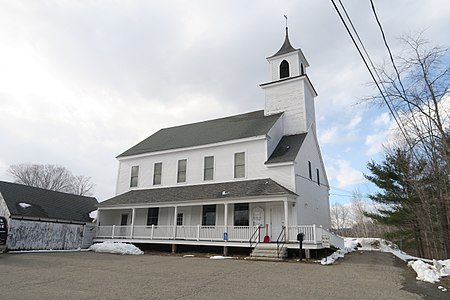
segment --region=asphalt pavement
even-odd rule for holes
[[[348,255],[335,265],[323,266],[317,263],[301,263],[294,260],[286,262],[272,262],[250,261],[239,259],[212,260],[205,257],[184,257],[180,255],[162,255],[148,254],[137,256],[91,253],[93,252],[66,252],[64,253],[40,253],[18,254],[8,253],[0,256],[0,299],[159,299],[349,299],[449,299],[449,292],[442,292],[437,289],[437,285],[416,282],[413,270],[390,254],[375,252],[356,252]]]

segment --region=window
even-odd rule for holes
[[[177,179],[177,183],[186,182],[186,172],[187,160],[185,159],[181,159],[183,160],[178,160],[178,168]]]
[[[304,72],[304,68],[302,63],[301,65],[301,74],[299,75],[304,75],[305,73]]]
[[[177,222],[176,220],[177,224],[175,225],[179,226],[182,226],[183,224],[183,213],[177,213]]]
[[[158,225],[158,221],[159,209],[158,207],[156,208],[148,208],[147,223],[148,226],[153,225]]]
[[[317,184],[320,185],[320,178],[319,173],[319,169],[316,169],[317,177]]]
[[[215,226],[216,216],[216,205],[205,205],[203,206],[202,219],[202,225],[205,226]]]
[[[312,162],[308,161],[309,175],[309,179],[312,180],[312,168],[311,163]]]
[[[279,69],[280,73],[280,79],[285,78],[290,76],[289,65],[289,63],[285,60],[283,60],[280,65]]]
[[[206,156],[208,157],[204,157],[204,180],[213,180],[214,174],[214,156]]]
[[[235,153],[234,158],[234,178],[241,178],[245,177],[245,153],[243,152],[239,152],[241,153]]]
[[[240,203],[238,204],[234,204],[234,226],[249,226],[249,204],[247,203]]]
[[[162,163],[155,163],[154,166],[153,183],[153,185],[157,185],[161,184],[162,170]]]
[[[131,171],[130,187],[137,187],[138,185],[138,180],[139,166],[132,166]]]

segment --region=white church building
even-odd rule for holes
[[[317,138],[314,100],[317,94],[306,72],[309,65],[302,51],[291,46],[286,28],[285,40],[281,48],[273,55],[267,58],[271,71],[271,80],[260,85],[265,93],[265,109],[207,121],[162,129],[135,145],[118,156],[119,166],[117,179],[116,196],[98,204],[96,242],[106,241],[182,245],[200,245],[234,247],[253,247],[259,242],[282,242],[289,247],[298,247],[297,234],[304,233],[303,247],[307,249],[320,249],[324,247],[323,237],[327,235],[333,247],[343,248],[343,240],[330,232],[329,185]]]

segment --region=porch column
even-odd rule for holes
[[[289,213],[288,209],[289,209],[287,198],[285,201],[284,199],[284,215],[286,231],[286,241],[289,241]]]
[[[135,216],[135,208],[132,208],[131,224],[131,229],[130,233],[132,239],[134,234]]]
[[[228,248],[226,244],[228,240],[228,203],[224,203],[224,227],[225,225],[224,232],[224,240],[225,244],[223,250],[223,255],[226,256],[228,255]],[[225,238],[226,236],[226,240]]]
[[[173,225],[174,223],[173,232],[173,237],[174,241],[176,239],[176,235],[177,221],[177,206],[175,206],[174,209],[174,221]]]
[[[224,203],[224,228],[225,226],[224,231],[224,239],[225,237],[225,232],[227,236],[227,237],[225,241],[226,243],[228,240],[228,203]]]

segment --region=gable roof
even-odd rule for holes
[[[98,207],[118,206],[123,205],[155,204],[159,203],[187,201],[204,200],[218,200],[226,198],[238,198],[255,196],[284,195],[296,195],[295,193],[284,187],[271,179],[267,179],[247,180],[230,182],[171,187],[136,190],[129,191],[123,194],[114,197],[98,204]]]
[[[43,189],[15,183],[0,181],[0,192],[7,206],[11,216],[15,216],[56,220],[67,221],[90,222],[93,220],[88,216],[90,212],[96,210],[96,204],[99,202],[93,197],[82,196]]]
[[[265,164],[272,164],[277,163],[290,162],[295,160],[307,134],[308,133],[303,133],[295,135],[283,136],[282,138]]]
[[[121,154],[117,157],[122,157],[167,150],[198,146],[227,141],[264,135],[269,131],[282,113],[269,116],[264,116],[264,110],[260,110],[243,114],[185,125],[162,129]]]

